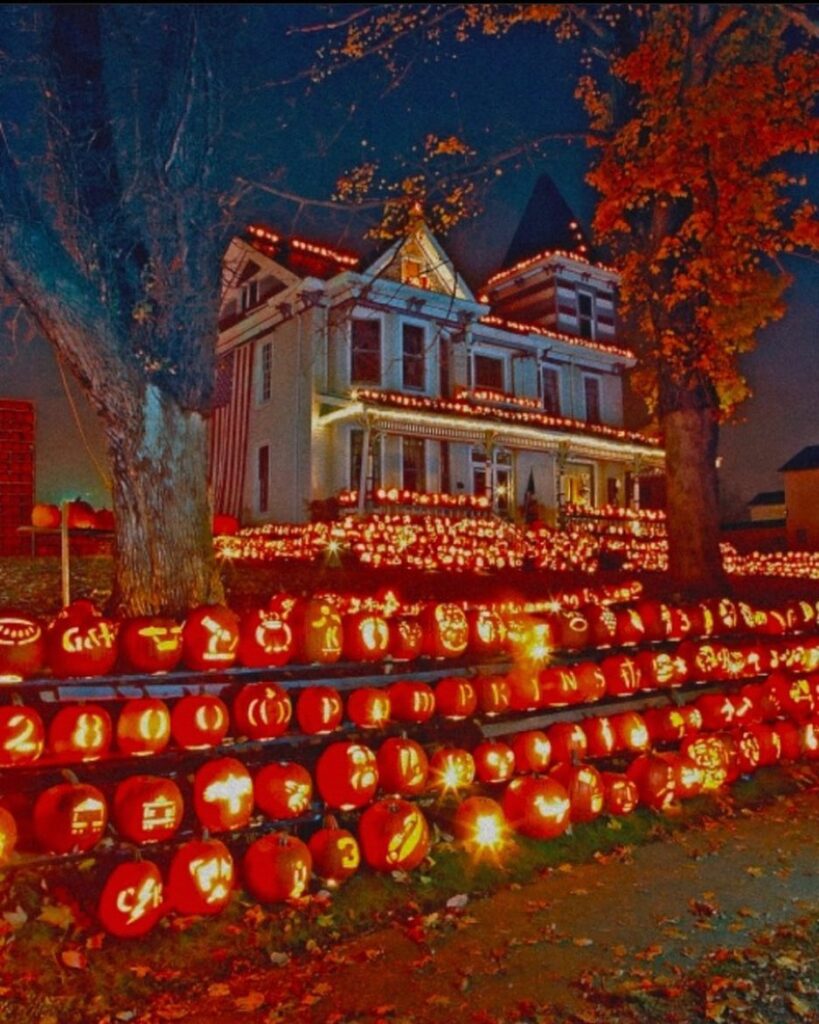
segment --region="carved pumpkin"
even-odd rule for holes
[[[603,660],[600,667],[605,677],[607,695],[612,697],[629,696],[639,692],[642,687],[642,674],[636,658],[628,655],[611,655]]]
[[[589,639],[590,645],[600,648],[607,648],[613,646],[617,641],[617,617],[615,611],[606,605],[589,605],[584,610],[584,615],[589,625]]]
[[[41,717],[33,708],[14,705],[0,706],[0,767],[32,763],[41,757],[44,748],[45,732]]]
[[[656,743],[671,743],[680,741],[687,733],[687,723],[683,708],[672,706],[646,709],[643,716],[652,741]]]
[[[551,746],[552,759],[553,763],[564,762],[568,763],[585,758],[587,751],[587,741],[584,729],[579,723],[559,722],[549,727],[547,733]]]
[[[171,713],[171,729],[174,740],[179,747],[190,750],[205,749],[218,745],[227,734],[230,724],[229,712],[224,702],[217,696],[210,694],[186,695],[177,702]]]
[[[568,828],[571,806],[569,797],[564,787],[555,778],[526,776],[513,779],[507,786],[502,801],[502,807],[507,820],[519,833],[538,839],[549,839],[559,837]]]
[[[285,665],[294,658],[296,651],[296,641],[292,627],[284,616],[271,610],[256,609],[241,616],[237,656],[240,664],[247,667],[276,667]]]
[[[623,815],[631,813],[636,807],[639,801],[639,793],[636,783],[624,774],[609,772],[602,772],[601,777],[604,789],[604,811],[611,815]]]
[[[726,693],[717,693],[703,695],[697,699],[696,705],[702,717],[703,728],[708,731],[718,731],[733,725],[736,714],[736,708],[734,698]]]
[[[239,617],[232,611],[223,605],[205,605],[195,609],[188,614],[183,627],[183,659],[187,668],[196,671],[223,670],[232,666],[236,662],[240,631]]]
[[[390,642],[390,654],[393,660],[413,660],[421,656],[423,645],[423,628],[418,618],[414,617],[401,616],[389,620]]]
[[[438,658],[456,658],[464,654],[468,646],[469,628],[465,612],[460,606],[453,603],[436,603],[426,605],[421,616],[421,623],[423,631],[423,653]]]
[[[512,739],[511,744],[515,759],[516,772],[520,774],[537,773],[545,771],[549,766],[551,759],[551,744],[545,732],[538,730],[529,730],[516,734]]]
[[[780,708],[783,715],[797,722],[802,722],[811,718],[814,710],[814,695],[809,679],[804,676],[794,676],[778,671],[771,674],[766,681],[765,688],[774,704]]]
[[[0,611],[0,680],[18,680],[35,675],[42,669],[46,655],[46,646],[45,637],[40,623],[24,613],[11,610]]]
[[[291,762],[267,764],[256,776],[254,782],[255,803],[267,816],[275,820],[296,818],[304,814],[310,809],[313,788],[312,779],[308,770],[301,765]]]
[[[459,720],[472,716],[477,708],[477,693],[474,685],[467,679],[456,677],[445,677],[438,682],[435,687],[435,703],[437,713],[446,719]]]
[[[503,649],[506,631],[502,617],[495,611],[486,607],[467,611],[467,619],[469,631],[469,649],[476,657],[491,658],[500,654]]]
[[[540,697],[538,706],[545,707],[563,707],[579,703],[582,699],[578,678],[573,668],[566,666],[553,666],[541,670],[539,674]]]
[[[116,663],[118,652],[115,623],[100,616],[95,608],[75,602],[64,616],[58,616],[47,635],[47,661],[54,675],[59,678],[100,676],[110,673]]]
[[[239,692],[232,703],[232,712],[237,734],[256,740],[272,739],[285,733],[292,717],[292,705],[288,693],[274,682],[246,684]]]
[[[144,697],[127,700],[120,712],[116,728],[116,740],[118,749],[123,753],[134,756],[145,756],[158,753],[166,748],[171,738],[171,717],[165,702],[157,698]]]
[[[801,752],[801,742],[799,728],[796,723],[789,721],[778,721],[771,724],[772,732],[778,741],[779,751],[779,761],[791,761],[798,760]]]
[[[671,653],[663,651],[640,651],[635,657],[641,673],[643,689],[668,689],[680,686],[686,682],[688,674],[688,665],[684,659]]]
[[[337,742],[329,745],[320,755],[315,771],[317,788],[322,798],[329,807],[348,810],[365,806],[372,800],[378,785],[378,772],[376,756],[370,748],[354,742]]]
[[[64,761],[86,761],[97,760],[107,752],[111,744],[112,728],[110,716],[101,706],[93,704],[72,704],[61,708],[51,721],[48,732],[48,749],[58,759]]]
[[[677,796],[677,764],[672,754],[644,754],[634,760],[627,770],[628,777],[637,785],[641,802],[654,810],[665,810],[673,804]]]
[[[617,748],[617,738],[610,716],[595,716],[583,720],[582,727],[586,737],[586,747],[587,755],[592,758],[604,758],[613,754]]]
[[[137,672],[152,673],[169,672],[175,669],[181,660],[183,651],[182,634],[182,627],[172,619],[148,617],[126,619],[120,626],[119,637],[120,658],[125,668]]]
[[[400,681],[390,686],[388,692],[390,697],[392,718],[397,722],[419,724],[427,721],[433,716],[436,707],[435,693],[427,683],[416,681]]]
[[[329,598],[315,598],[304,603],[296,614],[301,623],[301,643],[304,660],[310,663],[330,664],[339,660],[342,653],[342,640],[343,636],[342,619],[334,601]]]
[[[250,774],[241,762],[232,758],[222,758],[204,763],[195,774],[193,788],[195,812],[202,826],[214,832],[229,831],[244,827],[249,821],[253,808],[253,784]]]
[[[358,841],[352,833],[339,827],[333,816],[327,816],[322,827],[309,838],[308,845],[312,858],[314,871],[323,882],[330,884],[339,884],[354,874],[360,865],[361,856]]]
[[[649,749],[650,743],[650,735],[644,718],[638,711],[628,711],[613,716],[611,722],[616,738],[616,749],[623,751],[641,753]]]
[[[713,791],[722,787],[728,780],[731,763],[731,753],[723,738],[717,735],[707,736],[699,736],[687,737],[680,746],[680,754],[694,762],[702,772],[702,787],[704,791]]]
[[[347,717],[358,727],[364,729],[381,729],[389,722],[391,710],[389,693],[384,689],[373,687],[362,687],[351,692],[347,700]]]
[[[363,855],[369,866],[378,871],[413,870],[423,861],[429,851],[430,843],[429,829],[424,815],[416,805],[405,800],[394,797],[389,797],[376,802],[363,813],[359,825],[359,838]]]
[[[597,769],[590,765],[558,764],[550,773],[552,778],[558,781],[568,794],[571,807],[570,814],[571,822],[584,822],[593,820],[602,812],[604,804],[604,787],[600,774]]]
[[[444,792],[453,792],[469,786],[473,783],[475,776],[475,765],[473,755],[468,751],[460,748],[450,747],[443,747],[435,751],[430,758],[429,763],[430,788]]]
[[[601,668],[595,661],[584,661],[573,666],[573,673],[576,680],[579,702],[584,703],[594,703],[602,699],[606,693],[606,680]]]
[[[376,754],[380,787],[385,793],[403,796],[415,796],[425,792],[429,768],[428,758],[422,746],[412,739],[396,737],[392,737],[384,741]]]
[[[101,924],[109,933],[122,938],[132,938],[144,936],[157,924],[163,914],[163,886],[161,874],[155,863],[145,860],[122,863],[113,869],[106,882],[99,900],[98,913]]]
[[[494,784],[508,781],[515,772],[515,756],[513,750],[508,744],[501,741],[484,741],[476,746],[473,752],[476,774],[479,781],[488,784]]]
[[[33,818],[34,832],[41,847],[51,853],[86,852],[94,847],[104,834],[108,818],[108,808],[103,794],[94,786],[82,783],[62,783],[47,789],[38,796],[34,808]]]
[[[507,677],[491,675],[493,676],[478,676],[473,680],[478,696],[478,705],[482,713],[489,717],[504,713],[509,709],[511,700],[511,684]]]
[[[166,840],[172,837],[180,826],[184,807],[181,792],[172,779],[149,775],[135,775],[126,779],[117,786],[113,804],[113,818],[118,831],[124,838],[136,843],[147,843]]]
[[[635,607],[617,609],[616,613],[617,619],[617,643],[621,646],[637,646],[645,640],[645,627],[639,612]]]
[[[190,841],[181,846],[174,855],[169,868],[167,889],[169,901],[178,912],[184,915],[211,915],[219,913],[227,906],[235,881],[235,873],[233,857],[225,844],[216,839]]]
[[[390,634],[387,620],[379,614],[371,612],[360,612],[346,616],[343,622],[343,651],[345,659],[355,661],[379,661],[386,657],[390,646]]]
[[[522,663],[512,668],[507,677],[507,682],[509,690],[509,708],[514,711],[529,711],[534,710],[544,705],[543,688],[541,682],[542,670]]]
[[[0,806],[0,865],[7,863],[10,859],[14,851],[17,841],[18,833],[16,823],[13,815],[6,809]]]
[[[472,796],[460,803],[455,813],[452,826],[455,837],[470,851],[479,856],[484,853],[497,853],[508,841],[509,827],[502,807],[498,802],[488,797],[480,796]]]
[[[246,851],[243,862],[243,872],[247,888],[255,898],[265,903],[275,903],[299,898],[304,895],[309,883],[312,869],[312,859],[309,849],[300,839],[285,833],[272,833],[253,842]]]
[[[591,626],[583,611],[575,609],[567,609],[557,614],[554,632],[558,641],[558,645],[561,649],[575,651],[584,649],[590,645],[591,639]]]
[[[296,717],[301,730],[305,733],[314,735],[331,733],[340,725],[343,715],[343,703],[338,691],[331,687],[319,686],[311,686],[300,691],[296,706]]]

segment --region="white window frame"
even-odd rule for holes
[[[240,309],[242,313],[246,313],[254,309],[260,302],[259,298],[260,284],[259,280],[255,278],[246,282],[241,286],[240,297]]]
[[[576,299],[576,312],[578,328],[578,337],[585,337],[581,331],[581,316],[580,305],[581,295],[589,299],[590,307],[589,317],[590,333],[587,340],[596,340],[598,332],[597,325],[597,319],[596,296],[595,292],[581,287],[576,289],[575,293]]]
[[[476,380],[475,356],[479,356],[495,360],[501,363],[502,367],[503,381],[500,390],[507,395],[511,392],[510,356],[505,352],[485,346],[475,345],[470,352],[470,373],[471,389],[487,387],[487,385],[479,385]]]
[[[385,368],[388,362],[386,347],[386,339],[385,318],[382,314],[369,315],[369,311],[354,311],[350,317],[346,332],[347,340],[347,378],[350,387],[373,387],[380,388],[384,386]],[[354,320],[367,320],[379,324],[379,336],[380,340],[379,355],[379,383],[353,381],[353,324]]]
[[[426,438],[410,435],[401,435],[400,440],[400,478],[402,490],[404,487],[404,445],[407,440],[420,441],[422,448],[421,470],[419,480],[421,487],[416,486],[415,490],[419,493],[429,493],[428,466],[428,446]]]
[[[427,324],[404,318],[400,318],[398,326],[398,330],[400,350],[401,380],[401,390],[411,392],[416,394],[427,393],[428,389],[429,363],[429,357],[430,351]],[[420,329],[422,333],[422,346],[423,366],[422,383],[420,387],[406,384],[404,377],[404,326],[414,327]]]
[[[269,340],[260,343],[258,347],[258,381],[257,404],[262,405],[268,404],[272,398],[272,374],[273,352],[273,342]]]

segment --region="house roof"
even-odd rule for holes
[[[748,503],[748,507],[753,507],[770,506],[784,504],[785,500],[785,495],[784,491],[772,491],[768,492],[758,492]]]
[[[811,445],[804,448],[794,456],[790,460],[780,467],[779,472],[783,472],[815,469],[819,468],[819,445]]]
[[[524,260],[546,251],[577,252],[584,260],[592,258],[590,243],[577,218],[548,174],[542,174],[537,181],[500,269],[507,269]]]

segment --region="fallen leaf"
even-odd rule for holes
[[[87,957],[83,951],[76,949],[66,949],[61,952],[60,957],[61,962],[66,966],[73,969],[84,970],[87,966]]]
[[[265,997],[263,993],[253,991],[244,996],[238,997],[234,1000],[234,1006],[241,1012],[252,1012],[260,1008],[265,1003]]]
[[[577,937],[572,940],[574,945],[581,947],[590,946],[594,944],[594,940],[590,938],[586,937]]]
[[[746,868],[746,873],[752,877],[756,878],[764,876],[764,871],[761,867],[755,866],[750,866]]]
[[[224,983],[212,983],[208,988],[207,993],[212,998],[216,998],[228,996],[230,995],[230,989],[228,985]]]
[[[466,894],[457,894],[446,901],[446,907],[449,909],[463,909],[469,903],[469,896]]]
[[[67,930],[74,922],[75,918],[72,909],[64,904],[46,904],[37,919],[55,927]]]
[[[270,963],[275,966],[284,966],[290,962],[290,956],[286,953],[274,951],[270,953],[269,958]]]
[[[28,920],[28,915],[19,905],[12,911],[7,911],[2,914],[2,918],[11,926],[13,930],[17,930],[23,926]]]
[[[791,1013],[801,1018],[812,1016],[812,1006],[804,1000],[792,994],[788,994],[785,998],[785,1002]]]

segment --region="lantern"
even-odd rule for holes
[[[422,614],[421,621],[424,636],[423,645],[423,653],[438,658],[455,658],[464,654],[468,646],[469,628],[465,613],[460,606],[452,603],[427,604]]]
[[[383,616],[370,612],[360,612],[345,617],[343,624],[343,651],[345,659],[355,661],[378,661],[386,657],[390,644],[390,635],[387,621]]]
[[[301,730],[308,734],[325,734],[333,731],[341,724],[343,713],[342,700],[337,690],[331,687],[311,686],[300,691],[296,707],[296,717]]]
[[[0,865],[7,863],[10,859],[15,849],[18,834],[15,820],[12,814],[4,808],[0,806]]]
[[[491,798],[480,796],[472,796],[461,802],[455,812],[452,826],[455,837],[471,852],[479,856],[485,853],[497,854],[508,840],[508,825],[501,805]]]
[[[287,730],[292,714],[292,705],[288,693],[280,686],[275,683],[251,683],[244,686],[235,697],[232,706],[232,712],[237,734],[246,736],[253,740],[262,740],[271,739],[281,735]]]
[[[310,809],[313,787],[309,771],[301,765],[291,762],[267,764],[256,776],[254,783],[255,803],[267,816],[275,820],[296,818],[304,814]]]
[[[387,724],[390,718],[391,707],[389,694],[386,690],[374,687],[364,687],[352,691],[347,700],[347,716],[358,728],[369,729],[381,729]]]
[[[639,793],[636,783],[625,774],[610,772],[602,772],[601,777],[604,789],[604,809],[607,814],[620,816],[631,813],[636,807],[639,801]]]
[[[475,776],[475,763],[472,754],[468,751],[461,748],[449,747],[442,747],[435,751],[429,761],[430,788],[444,792],[453,792],[469,786],[473,783]]]
[[[315,598],[306,602],[300,610],[302,648],[305,662],[329,664],[339,660],[342,653],[342,618],[333,601],[328,598]]]
[[[612,755],[617,748],[617,738],[610,716],[594,716],[583,720],[582,726],[586,739],[586,754],[592,758],[603,758]]]
[[[347,810],[364,806],[372,800],[378,784],[378,771],[376,757],[370,748],[354,742],[337,742],[329,745],[322,753],[316,765],[316,784],[321,797],[329,807]]]
[[[551,758],[551,744],[545,732],[538,730],[529,730],[516,734],[512,739],[511,744],[515,759],[516,772],[522,774],[543,772],[548,768]]]
[[[139,937],[145,935],[157,924],[163,913],[163,887],[161,874],[155,863],[145,860],[122,863],[113,870],[107,879],[100,897],[98,913],[102,926],[111,934],[123,938]]]
[[[686,717],[682,708],[671,706],[647,709],[643,715],[651,740],[656,743],[671,743],[680,741],[686,734],[687,728]]]
[[[660,642],[669,639],[669,633],[667,629],[667,621],[670,625],[670,615],[663,614],[669,610],[662,602],[648,599],[637,602],[634,609],[639,617],[643,627],[643,639],[648,642]]]
[[[526,776],[513,779],[507,786],[502,801],[502,809],[507,820],[519,833],[538,839],[549,839],[561,836],[568,826],[571,807],[569,797],[564,787],[555,778]]]
[[[779,761],[797,761],[801,753],[801,739],[798,726],[793,721],[778,721],[771,724],[771,729],[779,748]]]
[[[613,609],[606,605],[590,605],[585,608],[584,614],[589,624],[589,637],[590,645],[599,648],[607,648],[613,646],[617,641],[617,616]]]
[[[400,681],[390,686],[388,690],[390,698],[392,718],[398,722],[420,724],[430,719],[435,711],[435,693],[428,684],[418,681]]]
[[[21,679],[37,674],[44,664],[46,653],[45,639],[41,625],[34,619],[23,613],[10,610],[0,611],[0,680],[14,680]]]
[[[167,889],[170,904],[180,913],[186,915],[212,915],[221,912],[228,904],[235,879],[234,860],[225,844],[216,839],[190,841],[181,846],[174,855],[169,868]]]
[[[134,756],[145,756],[158,753],[164,750],[170,741],[171,733],[171,717],[165,702],[157,698],[144,697],[126,701],[120,712],[116,728],[116,741],[118,749],[123,753]]]
[[[395,737],[391,737],[382,744],[377,753],[377,763],[380,786],[385,793],[406,796],[420,795],[426,788],[429,767],[428,758],[422,746],[412,739]]]
[[[629,696],[639,692],[643,685],[641,669],[635,657],[627,655],[611,655],[603,660],[601,666],[606,682],[607,695],[612,697]]]
[[[265,903],[281,902],[302,897],[308,886],[312,868],[312,859],[309,849],[300,839],[285,833],[272,833],[253,842],[246,851],[243,863],[243,872],[247,887],[254,897]]]
[[[576,609],[570,609],[559,612],[557,616],[554,631],[558,639],[558,646],[563,649],[575,651],[583,649],[590,645],[591,635],[591,626],[584,613]]]
[[[484,741],[476,746],[473,752],[476,774],[479,781],[486,784],[494,784],[508,781],[514,773],[515,766],[514,752],[508,744],[501,741]]]
[[[673,803],[677,795],[677,769],[675,759],[669,754],[645,754],[634,760],[627,770],[627,775],[637,786],[641,801],[649,807],[656,810],[665,810]]]
[[[422,651],[423,643],[423,629],[418,618],[401,616],[389,620],[390,643],[389,648],[390,654],[393,660],[413,660],[419,657]]]
[[[718,731],[731,725],[734,721],[736,710],[734,699],[726,693],[706,694],[697,699],[696,705],[702,717],[703,728],[708,731]]]
[[[231,667],[236,660],[239,641],[240,627],[238,616],[227,607],[220,605],[205,605],[195,609],[188,614],[183,629],[183,656],[186,667],[195,671],[217,670]]]
[[[477,708],[477,693],[474,685],[468,680],[458,677],[447,677],[440,680],[435,687],[435,701],[437,713],[443,717],[454,720],[459,720],[469,717],[474,714]]]
[[[579,703],[582,698],[577,675],[572,668],[554,666],[540,670],[539,683],[540,694],[538,707],[561,707]]]
[[[573,673],[577,683],[578,703],[593,703],[602,699],[606,692],[606,680],[601,668],[595,661],[583,661],[573,666]]]
[[[157,673],[173,671],[179,663],[183,654],[182,627],[172,619],[147,617],[126,619],[120,626],[119,639],[120,658],[126,669],[143,673]]]
[[[378,871],[412,870],[424,860],[430,848],[429,828],[421,810],[411,802],[395,797],[388,797],[377,802],[363,812],[359,825],[359,838],[363,855],[369,866]]]
[[[194,807],[198,818],[203,827],[215,832],[229,831],[244,827],[249,821],[253,808],[253,784],[250,774],[241,762],[232,758],[222,758],[206,762],[198,770],[194,778]]]
[[[681,799],[688,799],[699,795],[703,790],[704,775],[702,769],[690,759],[677,755],[673,755],[676,763],[676,780],[677,796]]]
[[[478,676],[473,680],[478,696],[478,706],[481,712],[489,717],[504,713],[509,709],[511,701],[511,683],[506,677],[493,675],[491,676]]]
[[[41,757],[44,748],[45,732],[42,720],[36,710],[25,706],[5,705],[0,707],[0,767],[32,763]]]
[[[67,616],[57,618],[48,633],[46,641],[49,667],[57,678],[101,676],[108,674],[112,670],[117,659],[117,647],[116,628],[112,622],[81,606],[72,613],[70,606]]]
[[[779,706],[783,715],[797,722],[802,722],[807,720],[812,716],[814,708],[814,699],[812,687],[808,678],[804,676],[792,676],[779,671],[771,674],[766,681],[765,687],[775,705]]]
[[[335,818],[328,816],[324,819],[323,826],[310,837],[308,845],[312,858],[314,871],[318,877],[328,884],[338,884],[355,874],[360,864],[360,851],[357,839],[347,830],[339,828]]]
[[[723,738],[717,735],[707,736],[703,735],[685,738],[680,747],[680,755],[692,761],[702,772],[702,787],[704,791],[713,791],[720,788],[727,782],[731,765],[731,753]]]
[[[135,775],[126,779],[117,786],[113,806],[113,818],[118,831],[124,838],[137,843],[146,843],[166,840],[173,836],[180,826],[183,812],[183,801],[179,788],[173,780],[152,775]]]
[[[484,607],[468,611],[467,616],[469,632],[469,650],[475,657],[486,658],[496,657],[502,652],[506,631],[502,617],[492,609]]]
[[[526,617],[515,619],[507,619],[507,640],[517,666],[533,670],[542,668],[551,655],[556,644],[551,625],[547,620]]]
[[[190,750],[205,749],[219,745],[226,735],[230,724],[229,713],[226,705],[220,698],[210,694],[186,695],[176,703],[171,714],[171,729],[174,739],[178,746]]]
[[[39,795],[34,806],[33,821],[35,835],[42,848],[53,853],[85,852],[93,848],[104,834],[108,818],[107,804],[101,791],[90,784],[78,783],[62,783],[49,788]]]
[[[48,746],[51,753],[57,758],[64,761],[89,761],[98,759],[107,752],[110,746],[112,730],[110,715],[100,706],[92,704],[72,704],[61,708],[51,721],[48,732]]]
[[[663,651],[651,651],[647,650],[639,652],[636,656],[636,661],[639,667],[643,683],[642,689],[668,689],[680,686],[686,681],[688,673],[688,666],[684,659],[671,653]]]
[[[650,738],[648,729],[643,715],[636,711],[627,711],[612,717],[611,722],[616,738],[616,746],[618,750],[639,753],[646,751],[650,745]]]
[[[285,616],[274,611],[262,609],[257,609],[243,615],[240,621],[237,655],[239,663],[247,667],[276,667],[285,665],[295,656],[296,642],[292,628]]]
[[[602,779],[597,769],[590,765],[558,764],[550,773],[552,778],[557,780],[568,794],[570,805],[570,817],[572,822],[582,822],[591,821],[602,812],[604,803],[604,789]]]
[[[587,748],[586,734],[580,723],[559,722],[549,727],[548,734],[551,746],[551,754],[553,763],[581,760],[586,756]]]

